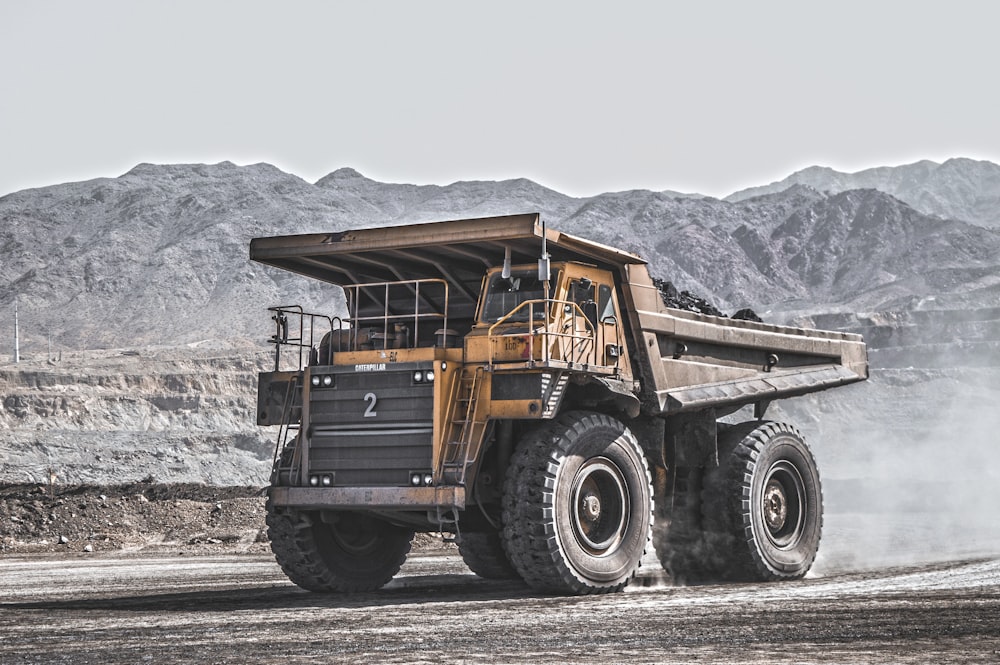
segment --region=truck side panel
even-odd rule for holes
[[[829,331],[809,330],[712,316],[668,308],[663,303],[644,265],[630,265],[625,272],[628,280],[629,315],[638,352],[644,357],[638,359],[646,410],[667,414],[721,406],[736,406],[803,394],[863,380],[868,376],[866,346],[859,335]]]

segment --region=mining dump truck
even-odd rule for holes
[[[665,568],[677,582],[787,580],[805,576],[816,556],[822,526],[822,493],[816,463],[802,436],[792,425],[764,418],[772,401],[865,380],[868,372],[866,346],[859,335],[785,327],[666,308],[641,257],[545,227],[537,213],[379,228],[253,239],[251,259],[343,288],[331,290],[330,312],[306,312],[299,306],[272,306],[274,368],[259,375],[257,424],[277,427],[277,443],[267,505],[268,532],[276,560],[293,583],[313,592],[365,592],[385,585],[401,568],[416,532],[439,533],[455,542],[470,570],[486,578],[519,578],[537,590],[565,595],[619,591],[633,578],[650,543]]]

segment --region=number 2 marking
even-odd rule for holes
[[[363,397],[364,401],[368,402],[368,406],[364,413],[364,418],[372,417],[376,417],[377,413],[375,409],[377,402],[377,397],[374,393],[370,392]]]

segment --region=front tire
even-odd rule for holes
[[[398,572],[410,550],[414,532],[360,513],[346,512],[332,514],[333,520],[324,521],[320,512],[275,506],[269,498],[266,505],[268,533],[276,560],[291,581],[304,589],[315,592],[355,592],[372,591],[382,587]]]
[[[458,544],[458,548],[463,560],[472,572],[485,579],[500,580],[518,579],[518,574],[511,564],[503,548],[501,535],[495,531],[488,532],[462,532]]]
[[[703,494],[705,536],[709,551],[720,555],[726,552],[728,560],[722,574],[724,578],[736,581],[760,582],[799,579],[806,575],[816,557],[822,531],[822,493],[819,475],[813,455],[799,432],[788,424],[775,422],[752,422],[733,427],[720,442],[720,457],[728,450],[717,469],[706,475]]]
[[[635,574],[650,538],[652,498],[651,478],[646,460],[633,434],[619,421],[602,413],[569,412],[525,437],[512,457],[503,490],[504,547],[515,570],[533,588],[549,592],[571,594],[605,593],[621,590]]]

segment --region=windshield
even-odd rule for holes
[[[486,295],[481,316],[483,322],[495,322],[513,310],[522,303],[531,300],[540,300],[544,298],[544,284],[538,278],[536,269],[512,271],[510,278],[503,278],[499,272],[492,274],[487,285]],[[526,306],[509,320],[525,322],[529,315],[529,307]],[[537,320],[545,317],[545,308],[539,305],[534,308],[534,315]],[[552,283],[558,283],[558,273],[552,279]]]

